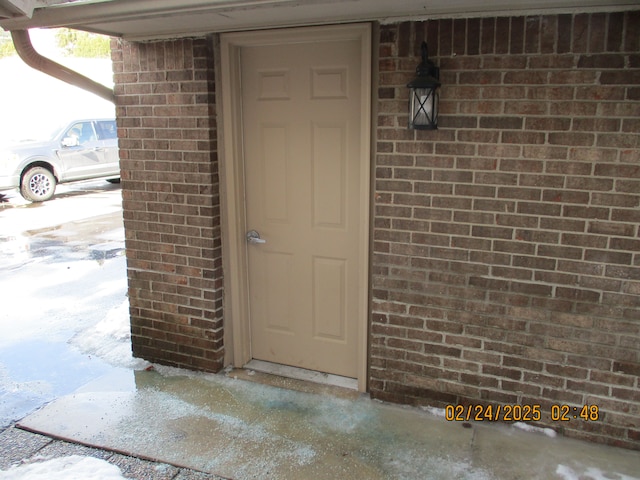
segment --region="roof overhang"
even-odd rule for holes
[[[31,17],[35,6],[35,0],[0,0],[0,18],[7,18],[23,16],[29,18]]]
[[[45,8],[52,5],[72,2],[77,0],[0,0],[0,19],[20,18],[22,17],[31,18],[35,9],[38,8]]]
[[[389,23],[410,19],[427,19],[431,18],[500,16],[630,10],[640,9],[639,0],[495,0],[228,0],[0,0],[0,28],[12,30],[42,27],[66,27],[135,40],[142,40],[203,35],[207,33],[317,24],[339,23],[374,20]]]

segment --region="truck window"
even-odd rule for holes
[[[117,130],[115,121],[97,121],[96,124],[98,135],[100,140],[117,139]]]

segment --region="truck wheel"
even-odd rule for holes
[[[47,169],[43,167],[34,167],[26,171],[22,178],[20,192],[24,199],[33,202],[42,202],[48,200],[54,195],[56,186],[56,180],[53,174]]]

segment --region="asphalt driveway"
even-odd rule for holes
[[[17,192],[9,192],[5,202],[0,203],[0,289],[2,300],[0,312],[0,427],[7,426],[55,398],[73,391],[85,383],[106,373],[115,366],[128,366],[132,361],[127,342],[128,328],[119,319],[128,315],[128,302],[126,296],[126,269],[120,186],[101,181],[91,181],[61,187],[52,201],[36,204],[25,202]]]

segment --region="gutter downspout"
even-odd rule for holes
[[[106,100],[114,103],[114,94],[113,90],[72,70],[45,57],[36,52],[31,42],[28,30],[13,30],[11,33],[14,45],[19,56],[26,64],[35,69],[67,83],[93,93]]]

